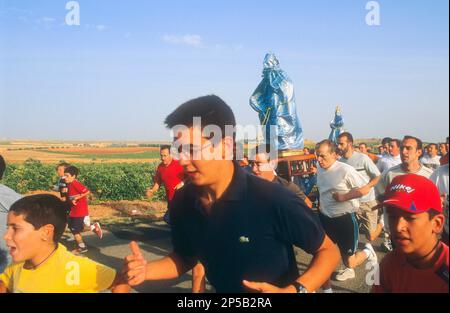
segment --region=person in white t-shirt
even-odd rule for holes
[[[340,250],[343,261],[347,268],[339,272],[336,277],[341,281],[347,280],[355,277],[355,273],[354,268],[363,263],[368,259],[372,262],[376,263],[376,255],[373,249],[369,244],[363,251],[357,251],[358,243],[358,225],[355,214],[359,209],[359,202],[358,198],[364,197],[364,189],[369,182],[351,166],[347,164],[337,161],[338,157],[336,144],[329,140],[325,140],[316,145],[316,154],[318,162],[320,166],[317,173],[317,184],[320,196],[319,217],[328,236],[336,243]],[[324,292],[331,292],[330,281],[323,286]]]
[[[448,163],[442,166],[441,166],[431,175],[430,179],[434,182],[438,189],[440,194],[443,205],[443,209],[445,218],[444,231],[442,235],[442,241],[448,245],[449,241],[449,165]]]
[[[438,154],[438,148],[437,144],[433,143],[428,145],[426,149],[427,153],[427,155],[423,156],[420,160],[422,164],[429,168],[433,170],[436,170],[440,165],[440,161],[441,157]]]
[[[423,153],[423,144],[421,140],[412,136],[405,136],[401,143],[400,154],[402,163],[391,168],[383,172],[379,182],[375,188],[377,194],[378,202],[383,202],[385,191],[395,177],[406,174],[415,174],[429,178],[433,172],[432,170],[424,166],[419,160],[419,159]],[[383,245],[388,250],[392,251],[393,247],[390,241],[386,240]],[[384,222],[386,233],[389,233],[388,224],[384,215]]]
[[[378,161],[377,166],[380,172],[383,173],[384,171],[389,169],[401,163],[400,153],[400,149],[401,141],[397,139],[391,139],[388,146],[388,154],[384,156]]]

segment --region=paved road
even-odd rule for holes
[[[171,252],[170,229],[164,222],[156,222],[149,224],[140,224],[129,227],[115,228],[110,231],[105,229],[103,239],[98,239],[94,234],[86,234],[84,237],[89,249],[87,256],[94,260],[117,269],[121,269],[123,262],[123,258],[130,253],[128,244],[132,240],[136,240],[139,244],[144,255],[147,260],[153,260],[158,259],[166,255]],[[149,282],[137,287],[134,291],[139,292],[162,293],[186,293],[190,292],[191,284],[191,274],[187,273],[178,279],[169,281],[157,282]],[[341,282],[333,281],[332,284],[335,292],[340,293],[365,293],[370,291],[370,286],[366,284],[366,277],[369,272],[365,268],[365,264],[356,269],[356,278],[345,282]],[[296,248],[296,252],[298,265],[300,272],[304,271],[311,260],[311,256]],[[373,244],[379,260],[386,254],[380,250],[381,239],[379,239]],[[66,243],[69,248],[73,249],[73,243]],[[362,236],[360,246],[363,246],[365,240]],[[208,284],[207,288],[208,292],[212,292],[212,288]]]

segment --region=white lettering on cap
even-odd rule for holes
[[[415,191],[412,187],[401,184],[396,184],[398,185],[393,185],[390,190],[393,191],[401,191],[405,192],[409,194]]]

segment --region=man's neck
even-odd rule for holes
[[[171,161],[167,163],[168,164],[162,163],[165,167],[169,167],[173,160],[169,160]]]
[[[42,250],[43,251],[40,251],[38,255],[37,255],[31,259],[25,262],[25,266],[29,269],[34,269],[38,267],[46,261],[52,255],[55,250],[57,246],[58,245],[50,244],[46,244]]]
[[[348,149],[348,151],[344,154],[344,158],[348,159],[351,158],[354,152],[354,150],[352,149]]]
[[[201,197],[207,200],[211,203],[213,203],[222,197],[222,196],[230,185],[235,171],[233,161],[224,161],[223,160],[224,164],[219,172],[216,176],[220,179],[210,185],[201,187],[202,193]]]
[[[406,163],[408,164],[403,163],[402,166],[403,170],[408,173],[415,173],[420,170],[421,166],[421,163],[418,161],[411,163]]]
[[[407,261],[414,267],[420,269],[432,268],[439,258],[442,252],[443,247],[439,241],[435,241],[426,248],[421,254],[412,256],[407,256]]]
[[[391,154],[389,155],[393,158],[398,158],[400,154],[399,153],[397,154]]]
[[[327,168],[323,170],[327,171],[329,170],[336,164],[337,160],[336,160]]]

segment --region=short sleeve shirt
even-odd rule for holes
[[[216,202],[207,214],[198,200],[199,189],[190,183],[176,193],[171,207],[172,239],[174,250],[180,256],[194,258],[201,261],[205,267],[207,279],[215,288],[217,292],[243,292],[242,280],[267,282],[281,287],[291,283],[299,277],[293,246],[294,245],[311,254],[316,252],[326,236],[317,216],[293,192],[279,184],[269,182],[243,171],[235,162],[233,179],[223,196]]]
[[[402,163],[398,165],[393,167],[383,172],[382,174],[379,182],[375,187],[376,192],[378,196],[383,195],[384,195],[385,191],[385,190],[390,184],[395,177],[407,174],[411,174],[409,173],[405,172],[402,167]],[[414,174],[428,178],[430,178],[433,172],[432,170],[426,167],[421,164],[421,165],[418,171],[412,174]]]
[[[449,247],[442,243],[442,252],[434,266],[428,269],[418,269],[409,264],[406,260],[405,256],[400,252],[395,250],[384,257],[380,265],[380,284],[373,287],[372,292],[375,293],[449,293],[448,279],[449,261]]]
[[[26,269],[23,262],[11,265],[0,275],[0,279],[6,287],[9,292],[16,293],[90,293],[97,292],[108,289],[112,284],[115,278],[116,274],[115,270],[84,257],[76,256],[69,252],[63,245],[59,244],[55,253],[44,263],[36,269],[32,270]]]
[[[343,202],[338,202],[334,200],[333,195],[335,193],[340,193],[344,194],[354,189],[360,188],[366,185],[368,181],[350,165],[337,161],[329,168],[325,169],[319,167],[317,174],[317,185],[319,190],[320,200],[320,212],[325,215],[331,218],[342,216],[349,213],[353,213],[357,211],[360,205],[359,199],[355,199]]]
[[[83,198],[77,200],[76,205],[73,205],[70,212],[69,216],[72,217],[84,217],[89,215],[88,208],[88,204],[87,197],[83,197]],[[72,183],[68,184],[68,193],[69,201],[71,197],[78,196],[78,195],[83,194],[89,191],[85,186],[75,179]]]
[[[381,174],[377,167],[371,159],[366,155],[355,151],[349,159],[341,158],[339,161],[347,164],[351,166],[369,182],[373,179],[381,175]],[[376,200],[374,188],[372,188],[368,194],[361,198],[360,197],[360,202],[367,202]]]
[[[180,184],[183,180],[184,176],[184,169],[175,158],[168,166],[161,164],[158,167],[156,172],[155,181],[159,184],[164,184],[168,203],[172,200],[175,193],[175,187]]]

